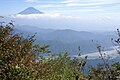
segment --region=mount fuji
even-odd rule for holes
[[[18,13],[19,14],[25,15],[26,14],[44,14],[44,13],[32,7],[28,7],[28,8]]]

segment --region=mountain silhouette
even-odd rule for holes
[[[24,10],[17,14],[44,14],[44,13],[32,7],[30,7]]]

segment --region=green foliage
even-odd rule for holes
[[[97,48],[100,55],[101,60],[102,58],[103,64],[98,64],[96,68],[92,67],[90,71],[89,70],[88,79],[91,80],[119,80],[120,78],[120,63],[118,62],[119,63],[114,63],[111,65],[108,63],[109,59],[110,58],[106,59],[102,53],[105,51],[101,49],[103,48],[98,44],[97,43]],[[114,39],[116,40],[112,39],[112,40],[115,45],[116,47],[116,45],[119,46],[120,46],[120,33],[119,29],[117,29],[118,39]],[[119,55],[120,53],[120,51],[116,49],[118,53]]]
[[[10,80],[19,79],[19,80],[26,79],[32,79],[33,75],[34,67],[35,64],[36,66],[36,59],[37,61],[36,53],[40,53],[48,52],[50,51],[46,48],[49,46],[44,46],[36,45],[38,46],[33,45],[34,40],[34,36],[32,36],[28,38],[26,38],[26,39],[22,37],[18,34],[14,34],[14,35],[12,34],[13,30],[13,25],[14,24],[10,23],[5,26],[0,26],[0,80],[2,79],[3,80],[8,80],[6,79]]]
[[[37,45],[39,44],[33,45],[33,44],[35,40],[35,35],[31,36],[27,38],[23,38],[21,35],[17,34],[13,34],[13,28],[11,27],[15,26],[11,23],[10,23],[5,26],[0,25],[0,80],[115,80],[119,79],[120,75],[120,64],[119,62],[111,65],[108,63],[102,55],[101,52],[101,46],[97,46],[97,48],[101,56],[102,61],[103,59],[103,64],[98,65],[96,68],[92,67],[88,74],[86,74],[84,73],[85,67],[87,63],[87,55],[84,60],[81,57],[80,46],[78,49],[78,58],[75,58],[71,59],[67,52],[62,53],[57,56],[51,55],[47,57],[43,56],[37,56],[40,55],[42,53],[47,53],[51,51],[47,48],[50,47],[47,45],[43,46]],[[119,42],[119,38],[115,41],[118,43]],[[118,31],[119,33],[119,30]]]
[[[17,34],[12,34],[13,30],[13,28],[11,27],[15,26],[11,23],[10,23],[5,26],[0,25],[0,79],[5,80],[38,80],[48,80],[46,79],[53,80],[75,80],[84,79],[85,77],[85,75],[81,72],[83,72],[86,61],[84,61],[76,59],[71,60],[71,59],[66,52],[63,54],[58,55],[60,56],[49,56],[48,58],[46,57],[40,56],[42,57],[35,56],[38,55],[41,53],[47,53],[51,51],[47,48],[50,46],[41,46],[37,44],[38,45],[33,45],[35,35],[31,36],[27,38],[23,38],[21,35]]]

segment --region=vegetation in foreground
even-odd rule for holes
[[[34,35],[33,36],[29,36],[26,38],[22,37],[21,34],[14,34],[13,32],[13,28],[11,27],[15,26],[11,23],[8,24],[4,26],[1,25],[0,28],[0,80],[120,80],[120,63],[115,63],[111,65],[108,62],[107,64],[107,60],[101,55],[101,59],[103,60],[103,64],[100,64],[96,67],[91,67],[87,75],[84,72],[87,61],[87,55],[84,59],[80,58],[79,59],[77,58],[71,59],[67,52],[65,52],[56,57],[56,56],[51,55],[48,57],[47,58],[43,56],[35,56],[38,55],[45,54],[50,52],[49,48],[48,50],[48,45],[42,46],[37,44],[37,45],[32,44],[35,42]],[[117,40],[114,41],[119,45],[120,41],[120,33],[118,29],[117,31],[119,36]],[[97,48],[100,54],[101,54],[101,46],[97,46]],[[80,56],[80,49],[79,47],[78,56]]]

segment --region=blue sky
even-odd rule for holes
[[[0,14],[1,15],[8,15],[15,14],[23,10],[28,7],[34,7],[38,9],[47,13],[57,13],[67,15],[78,15],[85,14],[83,15],[96,14],[112,14],[110,15],[116,14],[120,14],[120,0],[1,0],[0,3],[1,7],[0,8],[0,12],[3,12],[1,13]]]
[[[44,28],[49,28],[62,29],[66,29],[83,30],[116,30],[116,28],[119,28],[120,24],[120,0],[1,0],[0,3],[1,7],[0,8],[0,16],[6,16],[16,14],[20,12],[29,7],[33,7],[47,14],[43,15],[19,15],[13,16],[17,24],[26,25],[28,24],[38,26],[44,26]]]

